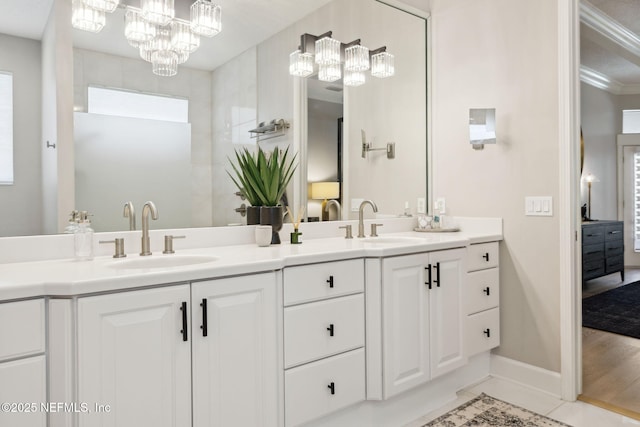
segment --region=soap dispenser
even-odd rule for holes
[[[76,231],[78,227],[79,212],[77,210],[73,210],[70,214],[67,226],[66,225],[64,233],[67,234],[74,234]]]
[[[78,218],[78,223],[77,228],[74,234],[75,255],[75,259],[80,261],[93,259],[93,237],[94,231],[91,227],[91,224],[89,218],[89,214],[85,211],[80,211]]]

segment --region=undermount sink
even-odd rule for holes
[[[214,256],[202,255],[160,255],[156,256],[149,256],[115,261],[109,264],[108,267],[116,269],[153,269],[164,268],[181,267],[206,263],[216,261],[218,258]]]
[[[424,242],[424,239],[416,237],[408,237],[397,236],[393,237],[369,237],[361,239],[362,243],[375,244],[415,244]]]

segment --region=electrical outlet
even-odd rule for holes
[[[417,213],[420,214],[425,214],[426,212],[426,202],[425,198],[418,198],[417,201]]]
[[[441,197],[439,198],[437,198],[435,202],[435,207],[439,214],[445,214],[446,212],[446,203],[445,198]]]
[[[365,199],[359,198],[353,198],[355,199],[351,199],[351,212],[358,212],[361,204],[364,200]]]

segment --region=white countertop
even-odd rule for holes
[[[297,246],[286,243],[264,247],[248,244],[176,250],[176,255],[152,254],[154,258],[190,255],[203,255],[216,257],[215,261],[185,266],[154,268],[117,268],[119,262],[141,258],[138,254],[115,260],[109,256],[100,256],[91,261],[79,261],[68,259],[8,263],[0,264],[0,301],[45,296],[55,296],[64,297],[215,278],[236,275],[278,270],[290,266],[365,257],[382,257],[461,247],[471,244],[502,240],[502,235],[497,233],[463,231],[450,233],[435,233],[407,232],[382,234],[377,242],[375,238],[363,239],[346,239],[339,237],[310,239]],[[412,237],[402,241],[402,237]]]

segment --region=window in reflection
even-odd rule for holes
[[[14,180],[13,167],[13,77],[11,73],[0,72],[0,185],[12,185]]]

